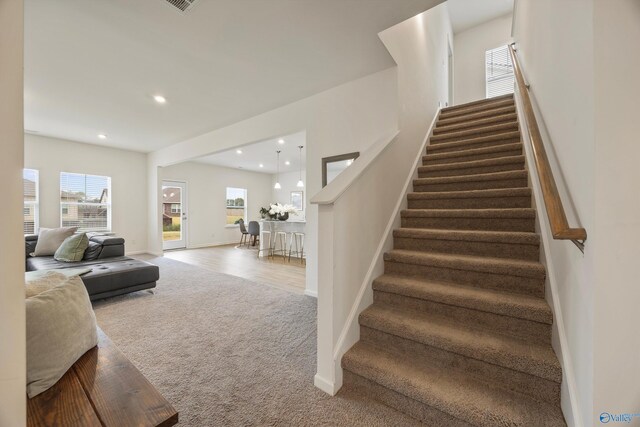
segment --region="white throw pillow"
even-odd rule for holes
[[[87,291],[79,276],[67,278],[60,284],[25,300],[26,307],[27,357],[27,395],[31,398],[45,391],[55,384],[82,355],[97,345],[98,340],[96,320]]]
[[[32,256],[36,257],[43,256],[53,256],[58,248],[59,248],[66,238],[70,237],[77,231],[78,227],[64,227],[52,229],[41,228],[39,232],[36,246]]]

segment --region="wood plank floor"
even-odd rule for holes
[[[213,271],[241,277],[259,283],[264,284],[300,294],[304,294],[305,286],[305,265],[292,258],[290,263],[279,256],[267,259],[266,257],[257,258],[257,248],[238,248],[234,245],[226,245],[206,248],[165,251],[164,256],[175,260],[194,265]]]

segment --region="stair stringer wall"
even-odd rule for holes
[[[339,336],[333,355],[336,381],[334,387],[336,393],[342,385],[342,368],[340,361],[345,352],[360,340],[360,334],[359,315],[373,303],[373,291],[372,284],[374,279],[384,274],[384,254],[392,249],[394,244],[393,230],[401,227],[401,211],[407,208],[408,203],[407,194],[413,190],[412,181],[418,177],[418,167],[424,154],[439,116],[441,106],[439,105],[414,161],[408,175],[402,191],[398,196],[393,213],[390,218],[383,236],[378,245],[374,256],[359,290],[358,295],[352,306],[346,323]]]

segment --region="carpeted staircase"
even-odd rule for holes
[[[402,228],[394,230],[394,249],[385,255],[385,274],[373,281],[374,303],[359,316],[361,339],[343,356],[344,385],[414,417],[431,426],[565,426],[560,406],[561,368],[551,345],[552,313],[545,299],[545,268],[539,261],[540,238],[535,232],[535,216],[513,97],[509,95],[448,108],[442,110],[408,200],[408,209],[401,212]]]

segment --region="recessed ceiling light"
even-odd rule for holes
[[[107,136],[104,134],[98,134],[98,138],[103,140],[107,139]]]
[[[265,166],[263,164],[259,164],[259,167],[262,168]]]
[[[284,139],[280,139],[279,138],[278,143],[282,145],[283,144],[285,143]]]
[[[290,161],[285,161],[285,165],[290,165]]]
[[[156,102],[160,104],[165,104],[166,102],[166,98],[164,96],[158,95],[156,95],[153,97]]]
[[[236,151],[237,154],[242,154],[243,153],[242,150],[238,149]]]

